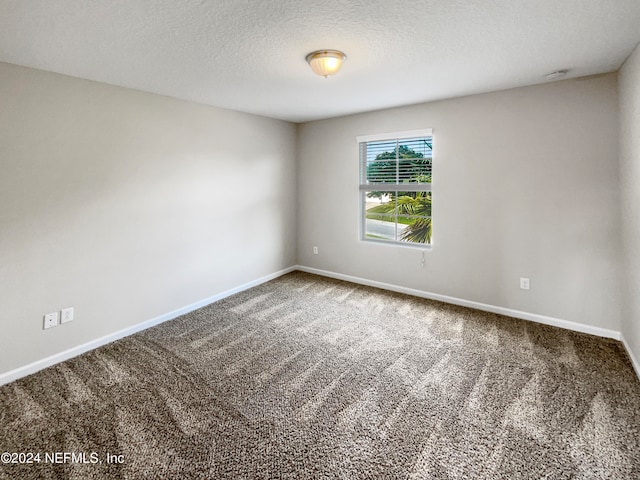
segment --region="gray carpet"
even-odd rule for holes
[[[0,464],[0,479],[42,478],[103,479],[241,479],[245,478],[304,479],[636,479],[640,478],[640,385],[620,342],[296,272],[101,348],[0,388],[0,452],[73,452],[86,458],[48,458],[32,464]],[[121,455],[120,462],[107,463],[106,454]]]

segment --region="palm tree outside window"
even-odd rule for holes
[[[432,130],[424,130],[382,135],[375,135],[358,137],[360,150],[361,239],[369,241],[388,242],[417,246],[430,247],[432,242],[432,197],[431,184],[432,180],[433,144]]]

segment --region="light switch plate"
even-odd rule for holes
[[[61,312],[60,323],[63,324],[72,321],[74,318],[74,307],[67,307],[69,308],[62,309]]]

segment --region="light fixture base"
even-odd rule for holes
[[[325,50],[320,50],[309,53],[305,58],[307,62],[315,73],[326,78],[337,73],[340,69],[343,63],[346,58],[346,54],[338,50],[324,49]]]
[[[545,75],[546,80],[555,80],[564,77],[568,73],[568,69],[561,69],[563,70],[559,70],[551,72]]]

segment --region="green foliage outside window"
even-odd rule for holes
[[[367,197],[382,200],[386,196],[389,200],[367,211],[367,218],[399,223],[407,225],[400,236],[400,240],[415,243],[430,243],[432,232],[431,213],[432,197],[431,192],[418,191],[414,192],[399,192],[369,191]],[[424,157],[423,153],[417,152],[405,145],[400,145],[396,151],[388,151],[378,154],[373,162],[368,163],[366,170],[367,180],[371,183],[388,183],[392,184],[405,183],[431,183],[432,159]]]

